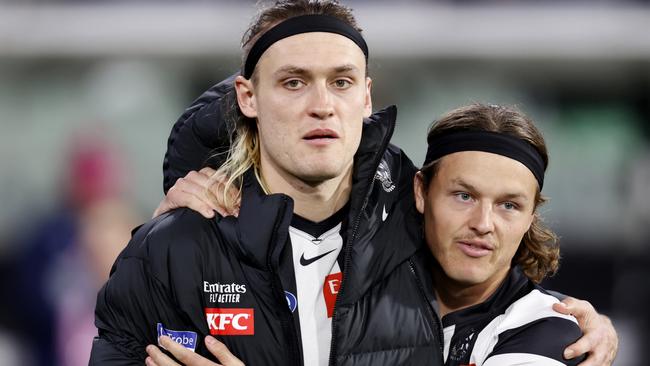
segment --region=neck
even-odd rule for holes
[[[268,193],[282,193],[291,197],[294,201],[294,213],[308,220],[315,222],[319,222],[324,220],[331,216],[343,207],[349,200],[352,184],[352,166],[347,169],[345,173],[337,177],[323,181],[317,182],[305,182],[297,177],[286,174],[281,174],[273,169],[265,170],[263,165],[261,171],[262,185],[266,187],[269,191]]]
[[[505,270],[495,274],[493,277],[479,284],[469,284],[460,282],[450,278],[446,275],[440,266],[436,265],[433,271],[433,275],[435,283],[435,290],[440,309],[440,317],[444,316],[452,312],[456,311],[484,302],[496,291],[507,275],[509,268],[505,268]]]

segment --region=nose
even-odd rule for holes
[[[494,215],[491,204],[481,203],[474,208],[471,217],[469,221],[469,228],[479,235],[484,235],[490,233],[494,230],[494,220],[493,215]]]
[[[310,98],[309,111],[309,115],[314,118],[321,119],[326,119],[334,115],[334,109],[332,103],[332,98],[326,82],[316,83],[313,88]]]

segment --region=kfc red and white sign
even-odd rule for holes
[[[206,319],[208,324],[209,330],[211,335],[254,335],[254,309],[250,308],[205,308]]]

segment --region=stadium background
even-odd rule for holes
[[[96,292],[132,227],[148,218],[162,197],[162,160],[170,127],[183,110],[202,91],[235,71],[239,64],[238,41],[255,9],[253,1],[164,1],[0,0],[0,313],[0,365],[86,365],[93,331],[92,314]],[[611,317],[620,335],[620,349],[615,366],[642,365],[642,351],[650,342],[650,317],[645,307],[650,300],[650,252],[647,239],[650,229],[650,1],[359,1],[346,1],[356,12],[370,47],[375,109],[391,104],[399,106],[398,126],[393,141],[407,151],[417,165],[424,159],[426,129],[435,118],[451,108],[474,101],[518,105],[539,123],[550,145],[551,161],[544,192],[552,199],[543,210],[547,221],[562,236],[563,260],[559,274],[546,283],[548,287],[591,301],[599,311]]]

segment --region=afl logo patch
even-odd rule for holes
[[[388,193],[392,192],[395,188],[391,177],[391,173],[387,163],[383,158],[379,165],[374,178],[380,182],[384,191]]]
[[[297,300],[296,296],[291,293],[292,292],[284,291],[285,293],[285,295],[289,308],[292,313],[296,310],[297,304]]]

